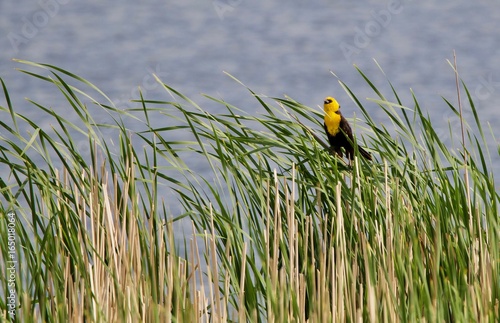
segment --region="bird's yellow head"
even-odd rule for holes
[[[329,115],[332,113],[336,113],[339,111],[340,107],[339,103],[332,97],[326,97],[324,101],[324,109],[325,113]]]
[[[327,131],[331,136],[335,136],[339,132],[339,128],[340,124],[342,118],[340,112],[340,106],[338,102],[332,97],[326,97],[324,101],[324,113],[325,111],[324,121]]]

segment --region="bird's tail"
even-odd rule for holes
[[[360,155],[361,155],[368,160],[372,161],[372,157],[370,153],[363,149],[363,148],[358,146],[358,148]]]

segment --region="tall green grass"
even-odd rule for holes
[[[248,91],[264,114],[256,115],[209,95],[204,103],[196,103],[158,79],[171,101],[138,100],[136,108],[125,111],[116,108],[103,92],[82,78],[55,66],[19,61],[27,67],[22,71],[54,86],[54,95],[62,94],[77,121],[40,103],[32,102],[34,108],[51,120],[51,128],[40,127],[30,114],[20,114],[11,102],[7,85],[2,82],[5,104],[0,107],[0,167],[8,170],[1,178],[0,310],[2,318],[9,319],[9,254],[18,261],[15,273],[16,319],[23,321],[173,321],[177,322],[278,321],[495,321],[500,315],[499,197],[491,169],[487,138],[472,98],[464,83],[460,85],[475,120],[464,120],[464,142],[449,148],[436,133],[436,125],[423,111],[415,95],[411,102],[402,102],[394,86],[392,93],[383,93],[359,70],[362,81],[375,92],[371,104],[377,104],[394,131],[375,123],[353,89],[340,82],[352,100],[342,106],[361,109],[366,124],[358,141],[370,149],[376,160],[370,163],[358,158],[350,166],[327,152],[322,141],[322,112],[288,98],[267,98]],[[15,253],[8,249],[9,212],[15,212]],[[454,99],[444,99],[441,109],[463,116]],[[107,112],[113,122],[101,123],[92,115],[97,108]],[[223,106],[225,113],[209,114],[203,105]],[[177,234],[180,222],[192,230],[184,236]],[[471,122],[478,132],[469,131],[466,122]],[[137,130],[126,129],[131,119]],[[82,154],[82,137],[87,150]],[[206,168],[199,174],[201,161]]]

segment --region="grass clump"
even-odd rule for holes
[[[360,159],[348,166],[329,154],[313,134],[322,137],[322,113],[290,99],[266,98],[249,91],[265,114],[248,114],[227,102],[208,96],[208,103],[225,107],[225,113],[213,114],[158,79],[173,101],[137,100],[137,108],[124,111],[115,108],[103,92],[84,79],[55,66],[23,62],[37,69],[23,72],[52,84],[65,98],[77,119],[58,113],[38,102],[31,103],[53,123],[50,129],[40,127],[29,115],[18,113],[12,105],[6,84],[2,83],[6,106],[0,106],[0,165],[5,171],[2,181],[0,293],[1,317],[40,321],[246,321],[436,321],[494,321],[500,310],[498,193],[490,170],[487,143],[474,102],[463,83],[478,134],[464,128],[464,139],[458,147],[449,148],[437,134],[433,122],[423,112],[415,95],[412,102],[404,103],[394,88],[388,100],[360,70],[360,74],[377,96],[375,100],[394,130],[374,123],[362,102],[346,84],[340,83],[366,118],[367,145],[376,159],[372,164]],[[95,107],[108,112],[111,122],[95,121],[92,111]],[[180,223],[190,225],[192,235],[175,235]],[[460,109],[446,99],[442,109],[451,109],[460,118]],[[9,298],[14,289],[15,311],[9,312]],[[17,261],[12,278],[9,260]],[[134,120],[134,130],[126,129],[129,121]],[[14,217],[14,232],[9,222]]]

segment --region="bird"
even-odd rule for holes
[[[334,97],[326,97],[324,101],[324,110],[325,114],[324,121],[324,128],[331,146],[330,149],[342,158],[343,156],[342,147],[345,150],[346,156],[349,160],[352,160],[354,156],[354,140],[351,127],[340,111],[340,106]],[[371,154],[358,145],[359,154],[368,160],[372,160]]]

